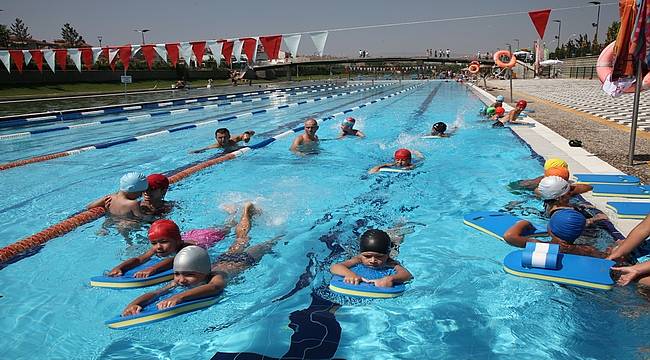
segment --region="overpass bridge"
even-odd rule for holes
[[[370,58],[354,58],[332,59],[323,59],[273,64],[255,66],[253,70],[278,70],[284,68],[290,68],[295,66],[308,65],[323,65],[358,64],[364,64],[372,66],[384,65],[388,63],[403,63],[412,62],[416,66],[432,65],[459,64],[463,65],[468,64],[477,59],[466,57],[447,58],[437,57],[372,57]],[[483,59],[478,61],[483,65],[494,65],[493,59]]]

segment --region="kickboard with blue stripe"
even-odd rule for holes
[[[574,174],[577,183],[596,184],[614,184],[639,185],[641,180],[638,177],[622,174]]]
[[[378,287],[371,283],[363,282],[357,285],[346,283],[343,281],[344,277],[335,274],[329,284],[329,289],[333,292],[348,296],[366,298],[391,298],[399,296],[405,291],[405,284],[397,284],[390,288]],[[369,280],[375,280],[395,273],[392,268],[380,269],[379,270],[370,268],[360,264],[349,269],[358,275]]]
[[[137,326],[164,320],[187,313],[206,308],[215,304],[219,299],[220,294],[217,295],[189,301],[161,310],[157,309],[156,304],[163,299],[161,298],[143,308],[140,313],[124,317],[119,315],[104,322],[108,327],[114,329],[125,329]],[[174,294],[167,294],[170,296]]]
[[[650,212],[650,203],[644,202],[607,202],[607,207],[613,210],[617,213],[617,218],[628,219],[644,219]]]
[[[152,257],[151,259],[144,263],[127,271],[121,276],[114,277],[108,276],[95,276],[90,279],[90,285],[94,287],[99,287],[120,289],[131,288],[140,288],[154,285],[169,281],[173,279],[173,268],[159,273],[157,273],[145,278],[138,278],[134,277],[135,273],[150,267],[164,260],[158,257]]]
[[[609,290],[613,288],[615,282],[610,275],[610,269],[615,263],[614,261],[591,257],[568,254],[559,254],[558,260],[559,266],[557,270],[538,268],[528,268],[522,266],[522,260],[523,250],[518,250],[510,253],[505,257],[503,265],[506,272],[513,275],[523,277],[595,289]]]
[[[481,211],[477,211],[464,215],[464,224],[465,224],[487,234],[502,240],[504,240],[503,236],[507,230],[519,221],[524,219],[519,218],[508,213],[501,212]],[[525,236],[548,236],[546,228],[536,224],[533,225],[534,230],[523,234]]]
[[[650,199],[650,187],[645,185],[626,185],[594,184],[592,192],[594,196],[603,197],[620,197],[635,198]]]

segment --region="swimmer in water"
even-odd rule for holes
[[[144,220],[149,221],[151,218],[142,211],[138,200],[148,188],[148,183],[146,178],[143,174],[135,172],[130,172],[121,177],[120,182],[120,189],[117,193],[106,196],[87,205],[87,209],[98,207],[105,207],[107,214],[119,220],[135,221]]]
[[[518,117],[521,113],[527,106],[527,102],[524,100],[519,100],[517,103],[515,108],[509,112],[507,116],[504,120],[508,123],[519,124],[525,124],[525,122],[519,122],[517,121]]]
[[[237,150],[242,147],[238,143],[242,141],[247,144],[255,133],[255,131],[251,130],[245,131],[244,133],[234,136],[232,136],[227,128],[220,128],[215,131],[215,138],[216,142],[213,144],[203,148],[195,150],[191,150],[190,153],[201,153],[207,150],[212,149],[222,149],[226,152],[231,152]]]
[[[341,132],[338,138],[340,139],[345,137],[348,136],[365,137],[365,134],[359,130],[353,129],[354,124],[355,125],[356,121],[353,117],[348,117],[341,125]]]
[[[164,200],[164,198],[168,190],[170,182],[166,176],[161,174],[152,174],[147,176],[148,188],[144,193],[140,206],[145,213],[153,215],[161,215],[167,213],[171,210],[171,203]]]
[[[398,149],[394,154],[394,162],[390,163],[381,164],[372,168],[367,172],[370,174],[379,172],[383,168],[396,168],[406,170],[411,170],[415,168],[415,166],[412,162],[412,152],[407,149]],[[419,158],[423,158],[423,155],[419,152],[413,149],[413,154]]]
[[[412,274],[398,262],[389,256],[391,249],[391,240],[388,234],[382,230],[374,229],[370,229],[362,234],[360,238],[360,253],[352,258],[341,263],[333,264],[330,268],[331,273],[337,275],[344,277],[344,282],[351,284],[357,285],[363,282],[373,283],[378,287],[389,287],[409,281],[413,278]],[[374,280],[364,279],[349,269],[359,264],[363,264],[364,266],[376,269],[384,269],[389,268],[393,270],[393,274]]]
[[[495,102],[491,105],[490,106],[495,108],[496,109],[498,107],[503,107],[503,104],[504,100],[505,100],[503,95],[498,95],[495,100]]]
[[[568,181],[570,176],[567,163],[561,159],[552,158],[545,161],[544,168],[544,175],[531,179],[521,180],[511,183],[510,187],[514,189],[532,190],[536,190],[542,179],[547,176],[559,176]],[[579,184],[571,183],[570,186],[571,190],[569,195],[573,196],[592,191],[593,187],[588,184]],[[535,191],[535,192],[539,197],[539,192]]]
[[[438,122],[434,124],[433,124],[430,136],[447,137],[451,136],[451,135],[455,129],[454,127],[450,132],[451,133],[444,133],[447,129],[447,125],[443,122]]]
[[[304,123],[304,133],[296,137],[293,142],[290,148],[291,151],[298,155],[305,155],[310,152],[315,150],[319,142],[319,139],[316,133],[319,127],[318,122],[313,118],[308,118]]]

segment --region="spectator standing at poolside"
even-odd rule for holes
[[[304,123],[304,133],[296,137],[293,142],[290,148],[291,151],[298,155],[304,155],[315,150],[319,142],[319,139],[316,133],[319,127],[318,122],[313,118],[308,118]]]

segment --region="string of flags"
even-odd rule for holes
[[[253,63],[256,59],[259,44],[270,61],[277,59],[282,45],[295,58],[303,34],[289,34],[214,40],[207,40],[172,43],[94,47],[51,49],[11,50],[0,50],[0,60],[7,71],[11,72],[11,63],[22,74],[24,67],[32,61],[39,71],[43,73],[43,65],[46,64],[52,72],[56,72],[56,67],[65,72],[69,58],[80,73],[83,68],[90,71],[100,56],[107,60],[111,69],[115,71],[117,59],[123,64],[125,71],[128,70],[129,62],[137,54],[141,51],[150,71],[157,54],[163,61],[175,67],[181,57],[188,65],[194,55],[197,66],[201,66],[204,54],[210,53],[219,66],[222,57],[227,64],[231,63],[233,57],[238,61],[243,61],[244,54],[248,63]],[[308,33],[319,56],[322,56],[329,31]]]

